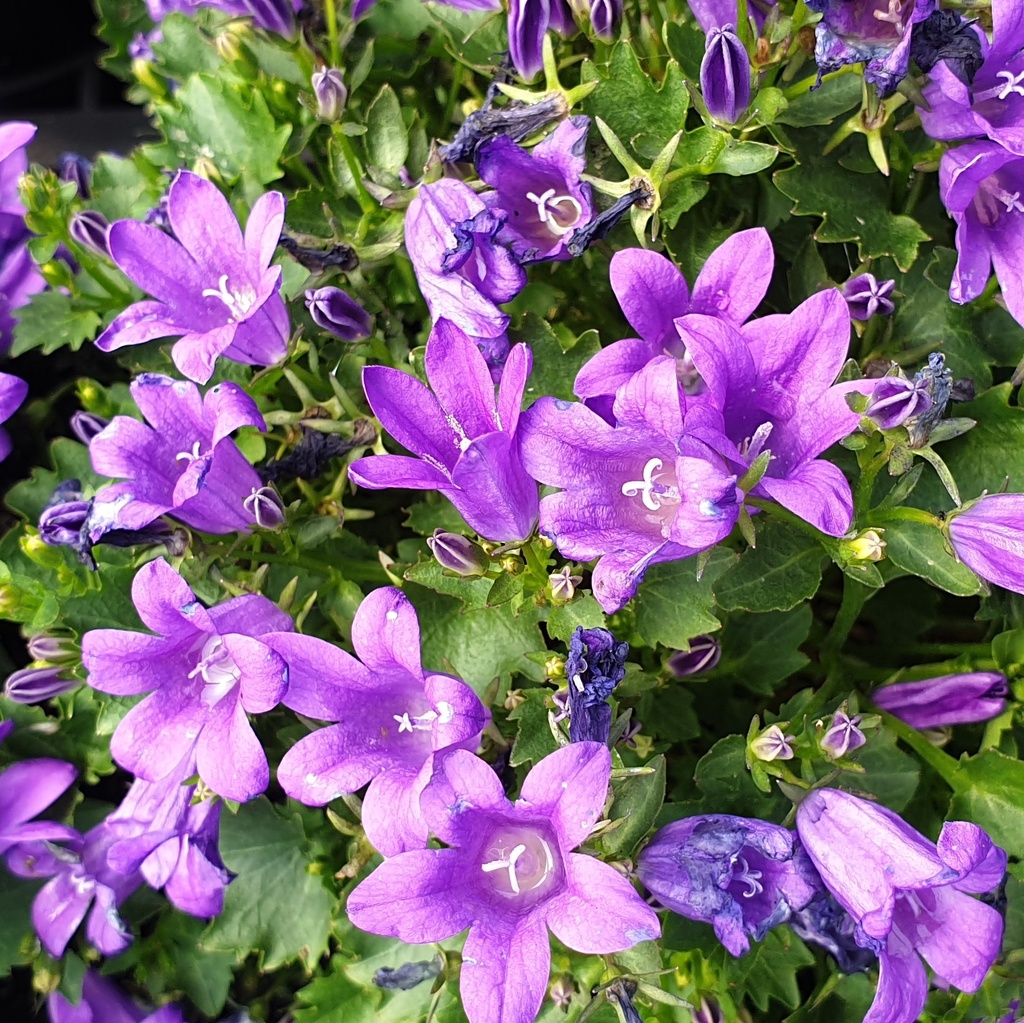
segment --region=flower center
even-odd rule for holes
[[[420,715],[413,715],[409,712],[405,712],[399,715],[393,715],[393,720],[398,723],[398,734],[405,732],[412,733],[416,731],[431,731],[435,719],[441,724],[448,724],[454,716],[454,708],[446,702],[439,702],[439,712],[430,710]]]
[[[887,10],[882,10],[876,9],[872,11],[872,16],[879,21],[891,24],[902,31],[902,3],[898,0],[888,0]]]
[[[201,698],[203,703],[209,706],[214,706],[237,684],[241,676],[241,670],[226,648],[220,635],[208,638],[202,649],[200,661],[187,677],[191,679],[198,675],[202,678],[205,685]]]
[[[662,472],[663,462],[661,458],[652,457],[645,463],[642,474],[642,479],[628,481],[622,484],[621,491],[622,495],[631,498],[639,496],[644,506],[651,511],[659,511],[664,504],[675,505],[679,503],[680,495],[674,479],[671,484],[664,484],[659,482],[660,477],[673,474]]]
[[[742,894],[743,898],[750,898],[764,891],[764,886],[759,882],[763,876],[763,872],[751,869],[745,857],[738,855],[732,859],[733,880],[748,886]]]
[[[488,880],[492,890],[503,897],[512,898],[525,896],[531,893],[541,894],[551,883],[556,873],[556,856],[547,838],[535,829],[509,827],[497,831],[483,848],[483,861],[480,868]]]
[[[177,461],[185,460],[190,463],[194,461],[199,460],[202,456],[200,452],[202,442],[198,440],[194,442],[191,452],[180,452],[176,454],[175,459]]]
[[[242,320],[255,304],[257,297],[255,290],[249,285],[234,290],[228,289],[228,274],[220,276],[218,288],[207,288],[202,291],[202,296],[216,298],[223,302],[230,312],[229,322]]]
[[[1021,200],[1021,191],[1010,192],[1001,185],[996,175],[992,175],[982,181],[973,201],[975,209],[983,226],[991,227],[1002,217],[1008,214],[1024,212],[1024,204]]]
[[[554,235],[561,237],[574,228],[582,216],[582,207],[576,199],[568,195],[557,196],[555,188],[550,188],[539,196],[531,191],[526,194],[526,198],[537,206],[539,221]]]
[[[1003,84],[999,87],[999,91],[996,95],[998,99],[1005,100],[1013,93],[1024,97],[1024,70],[1015,76],[1012,71],[1006,70],[1002,70],[997,73],[997,78],[1003,79]]]

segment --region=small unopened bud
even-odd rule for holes
[[[347,101],[347,89],[344,84],[341,72],[337,69],[324,67],[314,72],[311,81],[317,104],[317,114],[322,121],[335,122],[340,119]]]
[[[582,576],[571,574],[571,568],[568,564],[549,576],[549,587],[552,600],[556,603],[567,603],[572,601],[575,595],[576,588],[582,581]]]
[[[29,638],[27,645],[28,651],[33,660],[54,663],[72,662],[79,659],[80,652],[77,646],[69,637],[57,637],[46,634],[40,634]]]
[[[847,281],[839,289],[848,306],[851,318],[861,321],[866,321],[877,315],[890,316],[894,311],[894,304],[889,297],[895,288],[895,281],[890,279],[881,281],[877,280],[873,274],[863,273]]]
[[[16,671],[9,676],[4,687],[4,695],[16,703],[28,705],[38,703],[66,692],[78,685],[78,681],[63,676],[64,669],[54,666],[47,666],[38,668],[26,668]]]
[[[747,110],[751,96],[751,71],[749,58],[745,48],[731,24],[724,27],[712,29],[707,35],[705,53],[700,70],[701,91],[708,111],[715,120],[728,124],[735,124]]]
[[[820,740],[820,747],[830,759],[840,759],[848,753],[864,745],[867,741],[863,732],[858,726],[862,723],[862,718],[859,714],[851,718],[843,708],[835,712],[830,725]]]
[[[576,990],[572,977],[563,974],[554,981],[549,988],[549,996],[552,1001],[563,1013],[567,1013],[569,1009]]]
[[[109,424],[109,420],[90,412],[76,411],[70,419],[70,427],[76,438],[88,447],[94,437],[98,435]]]
[[[463,578],[472,578],[484,575],[490,567],[491,561],[485,551],[478,545],[462,535],[444,531],[439,527],[427,541],[428,546],[441,567]]]
[[[680,678],[697,675],[713,669],[719,662],[721,655],[721,645],[719,640],[709,635],[703,635],[690,640],[690,650],[674,652],[667,660],[666,667],[673,676]]]
[[[58,166],[58,175],[64,182],[75,182],[80,197],[86,199],[90,196],[92,173],[92,163],[78,153],[68,152],[61,155]]]
[[[213,160],[204,155],[200,155],[195,161],[192,167],[194,173],[216,184],[223,183],[222,175]]]
[[[724,1023],[725,1017],[720,1007],[716,1001],[701,997],[700,1006],[691,1008],[691,1016],[694,1023]]]
[[[241,43],[245,33],[245,25],[241,22],[230,22],[225,28],[214,37],[214,47],[222,60],[229,63],[239,59],[242,54]]]
[[[932,404],[928,381],[917,377],[910,379],[899,376],[887,376],[877,382],[864,413],[882,429],[892,429],[928,411]]]
[[[758,759],[768,762],[776,760],[788,760],[794,757],[793,743],[796,736],[785,734],[779,725],[771,725],[749,744],[750,752]]]
[[[857,562],[878,562],[885,558],[886,543],[882,536],[885,530],[877,529],[869,529],[861,532],[851,539],[841,541],[840,553],[846,563]]]
[[[613,40],[619,23],[622,17],[623,5],[622,0],[590,0],[590,18],[595,34],[604,41],[609,42]]]
[[[307,290],[305,294],[305,303],[314,322],[322,329],[342,340],[351,342],[362,340],[370,336],[372,329],[372,321],[370,316],[359,304],[340,288],[329,286],[318,289]]]
[[[544,664],[545,678],[552,679],[565,679],[565,658],[554,654],[547,658]]]
[[[73,215],[69,227],[69,234],[74,241],[84,248],[100,255],[107,259],[111,258],[108,240],[109,222],[98,210],[83,210]]]
[[[279,529],[286,521],[286,515],[283,502],[280,496],[272,486],[264,486],[257,489],[253,488],[249,496],[243,500],[243,508],[253,517],[257,526],[263,529],[274,530]]]

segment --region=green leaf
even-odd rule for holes
[[[580,626],[586,629],[606,626],[605,616],[600,606],[591,594],[586,593],[571,603],[553,606],[548,613],[546,624],[548,633],[552,638],[568,643],[575,629]]]
[[[947,552],[943,538],[939,530],[925,523],[905,520],[892,520],[886,524],[886,553],[888,560],[904,571],[925,579],[937,587],[958,596],[971,596],[983,592],[982,584],[974,573],[964,565],[958,562]]]
[[[757,547],[745,550],[736,565],[719,580],[715,590],[719,605],[726,610],[745,610],[763,612],[776,610],[785,611],[814,596],[820,583],[824,554],[819,543],[800,530],[781,521],[770,519],[757,527]]]
[[[89,630],[104,628],[142,630],[143,626],[131,597],[131,584],[138,571],[133,567],[103,565],[101,571],[89,576],[90,588],[85,594],[67,599],[62,605],[61,622],[80,636]]]
[[[844,74],[824,80],[819,88],[807,91],[789,101],[786,109],[776,118],[776,122],[796,127],[805,127],[815,125],[831,125],[839,115],[860,103],[862,94],[862,77],[852,74]]]
[[[566,400],[575,400],[573,384],[580,368],[601,349],[597,332],[590,330],[577,337],[562,326],[553,327],[533,312],[528,312],[518,333],[519,339],[530,346],[533,357],[533,366],[525,391],[526,404],[542,396],[550,396]]]
[[[670,229],[676,226],[681,215],[695,206],[710,191],[710,183],[704,179],[687,177],[674,178],[662,188],[662,204],[659,211],[659,216]]]
[[[810,660],[798,649],[807,639],[813,619],[810,607],[804,603],[786,612],[772,612],[755,615],[730,616],[722,635],[723,658],[715,671],[715,675],[725,675],[736,679],[745,687],[753,692],[768,695],[773,694],[778,684],[808,664]]]
[[[370,164],[396,175],[404,166],[409,152],[408,132],[403,121],[401,108],[397,97],[390,85],[384,85],[367,110],[365,143]]]
[[[780,151],[777,146],[759,142],[736,140],[727,135],[726,144],[715,160],[711,169],[712,173],[734,176],[741,176],[759,173],[773,164]]]
[[[3,912],[0,916],[0,978],[10,974],[11,967],[26,961],[20,951],[24,939],[33,933],[31,917],[31,906],[39,885],[27,881],[12,874],[6,870],[0,870],[0,902],[3,906]]]
[[[162,917],[152,938],[153,943],[169,960],[174,972],[168,977],[171,989],[180,989],[202,1013],[211,1018],[218,1017],[225,1004],[233,976],[235,956],[228,952],[196,952],[206,923],[181,913],[172,913]]]
[[[476,610],[488,606],[488,597],[493,584],[489,578],[463,578],[453,575],[446,575],[440,565],[432,559],[422,561],[406,570],[404,574],[405,579],[445,595],[454,597],[461,601],[467,610]]]
[[[176,80],[183,81],[193,74],[199,72],[216,72],[223,68],[223,61],[211,44],[210,36],[204,31],[198,20],[174,11],[161,20],[160,29],[153,44],[153,50],[163,71]]]
[[[664,755],[658,755],[647,762],[644,766],[653,769],[653,773],[637,775],[614,781],[612,787],[614,798],[608,817],[612,821],[623,821],[620,825],[600,838],[600,845],[606,854],[613,856],[629,856],[651,828],[663,804],[666,784],[666,764]]]
[[[1024,762],[1007,756],[995,750],[987,750],[977,755],[961,759],[952,778],[954,795],[950,804],[948,818],[969,820],[986,830],[996,844],[1005,849],[1011,856],[1024,857]]]
[[[310,872],[302,824],[297,817],[282,817],[264,796],[242,806],[236,814],[223,813],[221,822],[220,851],[226,867],[237,875],[227,890],[223,913],[214,920],[204,936],[202,948],[234,953],[239,963],[257,949],[264,969],[271,970],[299,958],[309,967],[326,951],[330,927],[331,909],[335,900],[319,877]]]
[[[55,469],[36,468],[30,479],[19,482],[7,493],[6,502],[11,510],[33,523],[37,522],[54,489],[62,480],[77,478],[85,485],[95,487],[107,482],[93,472],[88,447],[69,438],[62,437],[55,439],[50,448],[50,456]]]
[[[773,998],[789,1009],[795,1009],[802,1002],[795,974],[798,970],[815,962],[815,957],[801,940],[786,927],[779,927],[769,931],[762,943],[755,944],[747,955],[737,958],[726,958],[730,986],[735,985],[751,999],[762,1012],[766,1012]]]
[[[920,780],[920,765],[918,760],[898,748],[896,737],[891,733],[883,729],[875,733],[862,748],[856,751],[851,758],[865,769],[865,773],[842,771],[832,784],[844,790],[865,792],[895,812],[902,812],[912,799]]]
[[[690,638],[717,630],[722,626],[713,613],[715,605],[714,587],[721,577],[735,562],[735,553],[717,547],[706,565],[699,582],[697,578],[698,561],[696,557],[654,565],[648,571],[635,600],[638,630],[646,642],[653,646],[659,644],[678,649],[688,649]]]
[[[95,311],[82,308],[74,297],[59,290],[45,290],[32,296],[28,303],[19,309],[10,356],[15,357],[38,348],[46,356],[66,346],[76,352],[86,340],[91,340],[96,334],[102,322],[100,316]]]
[[[141,154],[137,152],[127,159],[104,153],[99,155],[93,167],[91,183],[91,202],[111,223],[120,219],[141,219],[156,205],[167,187],[167,181],[158,168],[149,163]]]
[[[548,714],[548,699],[552,694],[552,690],[545,688],[531,688],[520,691],[524,700],[509,713],[509,720],[518,722],[518,729],[509,761],[513,767],[529,762],[537,762],[557,749],[558,745],[550,729]]]

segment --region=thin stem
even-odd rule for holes
[[[879,714],[885,727],[894,733],[904,744],[908,746],[924,761],[949,785],[953,788],[953,777],[958,767],[957,761],[952,757],[930,743],[927,738],[904,722],[876,707],[873,712]]]
[[[920,509],[904,506],[876,511],[875,517],[879,522],[903,520],[919,522],[932,526],[937,529],[941,527],[941,521],[937,515]]]
[[[876,591],[872,588],[857,582],[848,576],[843,577],[843,594],[839,610],[829,633],[820,649],[819,658],[827,672],[825,680],[806,706],[805,714],[811,718],[836,695],[842,686],[845,677],[840,656],[843,647],[866,602]]]
[[[332,135],[339,150],[354,181],[356,192],[356,198],[363,213],[368,214],[375,212],[377,205],[365,186],[362,179],[363,171],[348,136],[336,125],[333,129]]]
[[[789,510],[774,502],[759,498],[755,498],[747,495],[744,500],[744,504],[761,509],[797,528],[818,541],[827,547],[832,539],[817,529],[812,525]]]
[[[340,68],[340,51],[338,25],[335,0],[325,0],[324,11],[328,34],[331,59],[331,67]]]

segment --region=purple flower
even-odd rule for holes
[[[864,413],[882,429],[892,429],[928,411],[932,406],[930,380],[919,372],[912,380],[901,376],[887,376],[880,379],[874,387],[871,398]]]
[[[606,346],[581,369],[574,384],[574,394],[595,407],[602,398],[607,406],[618,388],[654,358],[668,353],[679,361],[679,374],[687,393],[696,393],[702,385],[675,326],[675,319],[691,312],[720,317],[737,328],[747,321],[763,298],[773,275],[774,255],[770,239],[763,227],[735,233],[712,252],[696,280],[692,295],[681,272],[669,259],[651,250],[629,249],[614,253],[610,266],[610,284],[627,319],[638,335]]]
[[[970,86],[983,62],[981,35],[973,22],[969,21],[958,11],[946,10],[934,10],[927,19],[914,25],[911,46],[911,59],[922,72],[930,72],[941,62],[960,81]]]
[[[578,625],[571,638],[565,669],[568,686],[569,733],[571,742],[595,741],[607,743],[610,736],[611,710],[608,699],[615,687],[625,676],[625,663],[629,650],[629,643],[616,642],[614,635],[605,628],[585,629]]]
[[[117,416],[88,445],[93,468],[102,475],[126,480],[100,489],[89,518],[93,541],[113,529],[142,529],[167,512],[187,525],[210,533],[228,533],[248,529],[256,519],[243,503],[263,483],[229,435],[243,425],[265,430],[265,423],[253,400],[236,384],[227,381],[211,388],[202,398],[196,385],[157,374],[139,374],[131,384],[131,394],[149,425],[125,416]]]
[[[746,49],[734,30],[734,26],[730,24],[720,28],[713,29],[707,34],[705,54],[700,67],[700,82],[701,92],[709,113],[717,121],[731,125],[736,123],[746,113],[751,97],[751,71],[750,62]]]
[[[1006,869],[1006,856],[977,825],[958,821],[945,823],[936,846],[887,809],[838,790],[828,788],[810,791],[799,806],[796,823],[800,840],[830,892],[857,922],[856,942],[878,954],[880,965],[878,992],[866,1018],[871,1023],[912,1023],[924,1007],[929,983],[920,956],[928,962],[940,982],[970,993],[978,990],[1000,950],[1004,925],[999,911],[967,894],[989,892],[1001,883]]]
[[[958,258],[950,288],[950,298],[961,304],[978,297],[986,287],[993,265],[1007,309],[1018,322],[1024,325],[1024,156],[1016,156],[994,141],[968,142],[943,154],[940,166],[940,192],[944,205],[957,224],[956,239]]]
[[[61,154],[58,166],[58,175],[62,181],[75,183],[79,197],[86,199],[90,198],[93,169],[93,163],[85,157],[75,152],[66,152]]]
[[[803,908],[820,889],[813,867],[791,831],[771,823],[729,815],[704,815],[678,820],[660,829],[639,855],[636,871],[641,881],[664,906],[690,919],[711,923],[719,940],[733,956],[741,956],[749,950],[749,939],[761,940],[770,929],[789,920],[791,912]]]
[[[852,319],[863,321],[869,320],[875,315],[891,315],[894,311],[894,305],[889,297],[895,288],[895,280],[878,281],[872,273],[862,273],[844,283],[839,290],[846,302]]]
[[[283,633],[266,638],[268,644],[288,662],[291,673],[285,704],[304,716],[338,723],[304,737],[284,755],[277,775],[287,794],[309,805],[321,805],[370,783],[363,804],[363,824],[370,842],[386,856],[426,845],[428,832],[419,808],[420,793],[430,777],[437,752],[449,748],[476,749],[490,715],[474,692],[461,680],[445,674],[425,672],[421,664],[419,624],[415,610],[400,590],[390,587],[374,590],[359,606],[352,624],[352,642],[360,660],[316,638]]]
[[[170,13],[192,14],[201,7],[210,7],[236,17],[251,17],[255,25],[265,30],[284,36],[290,36],[294,29],[294,13],[301,9],[304,0],[146,0],[151,18],[158,23]]]
[[[96,210],[87,209],[77,212],[72,216],[69,226],[69,234],[73,241],[91,252],[109,259],[110,255],[108,239],[109,223],[102,213]]]
[[[998,716],[1005,710],[1008,688],[1005,676],[994,672],[971,672],[962,674],[947,675],[925,680],[887,685],[873,692],[871,698],[877,706],[915,728],[921,730],[985,721]]]
[[[22,404],[28,392],[28,386],[26,382],[18,377],[4,373],[0,373],[0,424],[7,421]],[[9,435],[4,429],[0,428],[0,461],[6,458],[13,446]]]
[[[859,947],[856,940],[856,922],[828,891],[822,891],[802,909],[793,913],[788,923],[794,932],[805,941],[810,941],[826,949],[835,959],[841,970],[848,973],[863,971],[873,965],[877,957],[871,949]]]
[[[497,308],[497,304],[512,300],[525,286],[527,276],[508,250],[497,244],[496,237],[506,222],[504,212],[491,210],[469,186],[459,180],[444,178],[421,187],[408,208],[405,221],[405,243],[427,305],[434,320],[448,319],[472,337],[492,338],[504,334],[511,318]]]
[[[820,740],[820,745],[822,749],[830,759],[839,759],[864,745],[867,741],[864,734],[859,727],[862,720],[861,714],[851,718],[844,710],[839,710],[834,713],[829,727],[824,733]]]
[[[150,1013],[123,994],[110,980],[91,969],[83,977],[81,1002],[74,1006],[57,990],[48,995],[47,1008],[50,1023],[186,1023],[181,1009],[174,1005],[167,1005]]]
[[[305,304],[317,326],[338,338],[345,341],[357,341],[369,337],[372,332],[372,321],[368,313],[342,289],[331,286],[307,290],[305,294]]]
[[[523,416],[521,451],[526,468],[539,482],[561,488],[561,492],[543,498],[540,505],[540,531],[554,541],[562,556],[581,563],[600,558],[592,577],[594,595],[609,614],[631,599],[650,564],[684,558],[715,545],[729,534],[736,519],[743,496],[722,460],[683,435],[684,398],[678,385],[675,358],[657,357],[618,390],[613,407],[615,427],[584,405],[547,397],[539,399]]]
[[[991,43],[977,26],[973,29],[980,43],[983,60],[971,83],[964,82],[951,68],[941,64],[933,69],[924,90],[927,105],[919,108],[923,129],[933,138],[944,140],[967,138],[984,135],[1018,156],[1024,156],[1024,53],[1021,49],[1021,40],[1024,36],[1024,4],[1019,0],[996,0],[991,7],[993,30]]]
[[[590,0],[589,4],[591,21],[595,34],[606,42],[612,41],[622,18],[623,0]]]
[[[719,663],[722,651],[720,640],[709,635],[702,635],[689,640],[689,651],[677,651],[670,655],[666,663],[666,668],[674,677],[679,678],[698,675],[712,670]]]
[[[109,228],[108,239],[113,262],[137,285],[157,300],[136,303],[117,316],[95,342],[105,352],[163,337],[181,337],[171,352],[176,366],[189,379],[206,383],[219,355],[240,363],[267,366],[279,361],[286,355],[289,332],[288,316],[279,291],[281,268],[270,265],[282,231],[285,200],[279,192],[263,194],[253,207],[243,236],[231,207],[215,185],[196,174],[180,170],[169,189],[167,209],[173,236],[151,225],[131,220],[118,221]]]
[[[523,79],[530,80],[541,70],[543,59],[543,43],[547,30],[552,29],[565,37],[574,33],[576,28],[571,9],[565,0],[509,0],[507,23],[510,55],[515,68]]]
[[[484,357],[470,338],[452,322],[437,321],[428,342],[425,360],[427,376],[434,393],[412,375],[379,365],[364,368],[363,385],[371,408],[386,430],[417,458],[401,455],[368,456],[353,462],[348,473],[356,484],[372,489],[399,487],[422,490],[438,490],[450,499],[469,524],[484,538],[501,542],[526,539],[536,522],[538,504],[537,489],[523,467],[519,457],[517,431],[522,397],[531,366],[531,353],[523,343],[514,347],[506,360],[498,397]]]
[[[948,535],[956,557],[983,579],[1017,593],[1024,593],[1024,495],[1014,494],[987,495],[963,507],[947,518]]]
[[[550,953],[548,926],[565,946],[585,954],[607,954],[659,936],[658,919],[622,874],[594,857],[571,852],[586,839],[603,812],[612,763],[608,749],[600,743],[573,743],[540,760],[523,782],[520,798],[513,804],[505,796],[498,776],[488,764],[467,751],[457,749],[441,759],[420,800],[426,824],[448,848],[408,851],[387,860],[349,894],[346,909],[351,922],[361,929],[415,943],[440,941],[470,927],[462,954],[461,995],[470,1023],[531,1023],[539,1011],[549,981]]]
[[[808,7],[824,15],[816,27],[815,57],[819,71],[819,76],[836,71],[845,65],[864,62],[864,80],[876,85],[881,96],[889,96],[908,73],[913,25],[928,18],[935,6],[935,0],[810,0]]]
[[[431,537],[427,538],[426,543],[437,561],[443,569],[463,578],[482,577],[491,567],[491,558],[482,548],[464,536],[438,528]]]
[[[32,820],[63,794],[75,779],[77,772],[72,764],[54,759],[43,758],[18,761],[0,771],[0,855],[7,854],[20,843],[73,840],[78,837],[74,829],[56,822]],[[0,742],[7,738],[14,726],[12,721],[0,722]]]
[[[100,433],[111,421],[94,413],[78,410],[72,415],[70,421],[70,427],[74,435],[82,444],[89,445],[94,437]]]
[[[688,0],[689,6],[702,30],[707,34],[713,30],[730,24],[735,25],[737,20],[737,0]],[[758,32],[762,29],[767,14],[774,5],[774,0],[748,0],[748,14],[753,19]]]
[[[288,688],[288,671],[284,660],[259,638],[270,632],[291,631],[293,621],[266,598],[255,594],[235,598],[206,610],[182,578],[162,559],[144,565],[133,581],[132,596],[142,621],[156,635],[111,629],[91,630],[82,639],[82,656],[89,684],[99,691],[125,697],[150,692],[150,696],[132,708],[118,726],[111,740],[112,757],[122,766],[147,781],[159,781],[175,769],[187,751],[195,748],[199,775],[213,791],[226,798],[244,802],[263,792],[270,780],[267,759],[246,715],[264,713],[278,704]]]
[[[779,725],[774,724],[767,727],[758,737],[751,741],[749,747],[751,754],[760,760],[768,762],[776,760],[791,760],[795,754],[793,746],[796,737],[792,735],[787,735]]]
[[[590,186],[580,179],[586,163],[585,150],[590,118],[578,115],[560,123],[553,133],[528,152],[507,136],[500,136],[483,145],[477,152],[476,165],[480,177],[495,190],[483,196],[489,208],[508,217],[497,236],[498,241],[509,245],[520,263],[570,258],[566,246],[570,233],[590,220],[593,212]]]

